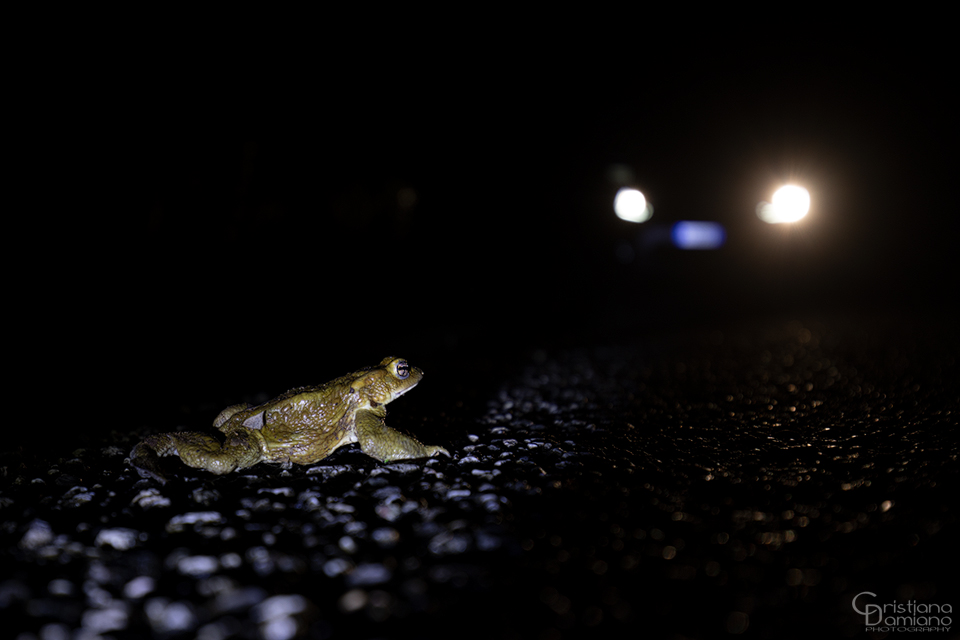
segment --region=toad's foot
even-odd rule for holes
[[[441,453],[450,457],[449,451],[439,446],[427,446],[385,425],[382,417],[371,411],[359,411],[356,422],[358,439],[362,451],[368,455],[382,462],[391,462],[396,460],[422,458],[435,456]]]

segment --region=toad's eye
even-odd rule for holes
[[[400,360],[396,365],[396,374],[399,379],[406,379],[409,375],[410,368],[408,364],[405,360]]]

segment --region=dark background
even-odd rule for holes
[[[8,85],[7,101],[25,107],[6,124],[28,144],[7,154],[29,181],[8,181],[29,196],[9,208],[7,336],[14,382],[0,459],[5,524],[0,532],[0,606],[45,637],[79,623],[90,632],[159,633],[178,616],[184,632],[253,634],[268,595],[301,595],[319,610],[315,636],[343,629],[358,638],[465,625],[553,637],[626,629],[707,637],[724,631],[770,637],[860,632],[853,595],[954,604],[957,405],[955,149],[953,33],[938,33],[937,15],[914,25],[899,11],[883,29],[861,13],[853,30],[787,32],[783,17],[744,16],[741,34],[694,11],[672,24],[613,13],[595,25],[574,14],[563,29],[547,14],[523,26],[511,15],[432,14],[374,28],[378,12],[346,22],[331,14],[238,28],[226,12],[215,21],[157,15],[147,20],[111,10],[99,27],[53,15],[7,62],[25,86]],[[205,429],[220,410],[372,365],[388,355],[404,356],[426,372],[422,386],[391,407],[390,424],[454,454],[422,464],[381,465],[349,446],[309,470],[265,467],[217,478],[168,461],[172,481],[159,492],[125,463],[125,453],[148,432]],[[811,190],[812,212],[796,225],[768,227],[755,216],[755,205],[788,180]],[[682,252],[662,241],[673,221],[720,221],[729,235],[721,251]],[[632,175],[657,210],[644,226],[622,222],[610,210],[618,175]],[[230,550],[247,559],[239,566],[218,560],[215,597],[180,561]],[[343,594],[372,589],[365,613],[345,611]],[[134,575],[157,581],[146,598],[126,592]],[[398,547],[373,541],[385,520],[397,528]],[[319,571],[335,558],[353,569],[335,577]],[[407,517],[382,515],[395,500]]]
[[[81,60],[65,60],[52,81],[63,133],[44,149],[57,169],[40,169],[64,204],[41,224],[68,230],[65,245],[36,251],[38,284],[24,291],[25,335],[34,352],[20,382],[100,416],[85,429],[126,429],[178,420],[200,429],[209,417],[182,417],[184,407],[210,412],[250,394],[318,383],[394,354],[423,367],[439,401],[455,402],[501,380],[510,366],[542,348],[628,343],[664,329],[742,322],[748,317],[829,314],[926,316],[944,312],[955,298],[957,225],[952,193],[956,123],[946,101],[954,69],[944,40],[932,36],[908,48],[887,37],[754,36],[707,43],[629,40],[599,45],[568,33],[543,40],[519,34],[460,39],[449,30],[444,36],[355,39],[348,47],[301,42],[274,50],[252,35],[190,51],[172,34],[131,52],[92,41]],[[768,226],[756,217],[754,207],[784,181],[806,185],[814,199],[810,214],[796,225]],[[729,237],[719,252],[683,252],[654,241],[674,220],[719,220]],[[612,169],[627,167],[655,207],[654,219],[640,226],[614,218]],[[75,421],[59,421],[48,429],[19,433],[25,438],[74,433]],[[62,171],[76,190],[59,184]]]

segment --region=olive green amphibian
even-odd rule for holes
[[[387,357],[375,366],[342,376],[323,385],[293,389],[259,406],[235,405],[224,409],[214,421],[214,426],[224,434],[223,443],[210,435],[194,432],[163,433],[147,437],[133,448],[129,460],[141,476],[165,483],[166,479],[159,468],[159,457],[176,455],[187,465],[217,474],[224,474],[263,462],[278,464],[288,468],[293,464],[312,464],[328,456],[340,446],[357,442],[364,453],[382,462],[450,454],[442,447],[425,445],[385,425],[386,405],[415,387],[423,377],[423,372],[400,358]]]

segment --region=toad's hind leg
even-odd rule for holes
[[[396,460],[429,457],[442,453],[449,457],[447,450],[438,446],[427,446],[385,425],[384,420],[384,415],[371,411],[358,411],[356,415],[356,425],[358,440],[362,451],[382,462],[390,462]]]
[[[233,434],[224,445],[211,436],[195,432],[173,432],[149,436],[135,446],[130,455],[130,462],[143,478],[152,478],[163,484],[167,481],[159,466],[159,457],[177,455],[183,463],[191,467],[203,469],[215,474],[226,474],[239,467],[247,467],[259,461],[257,446],[245,441],[245,434]]]

